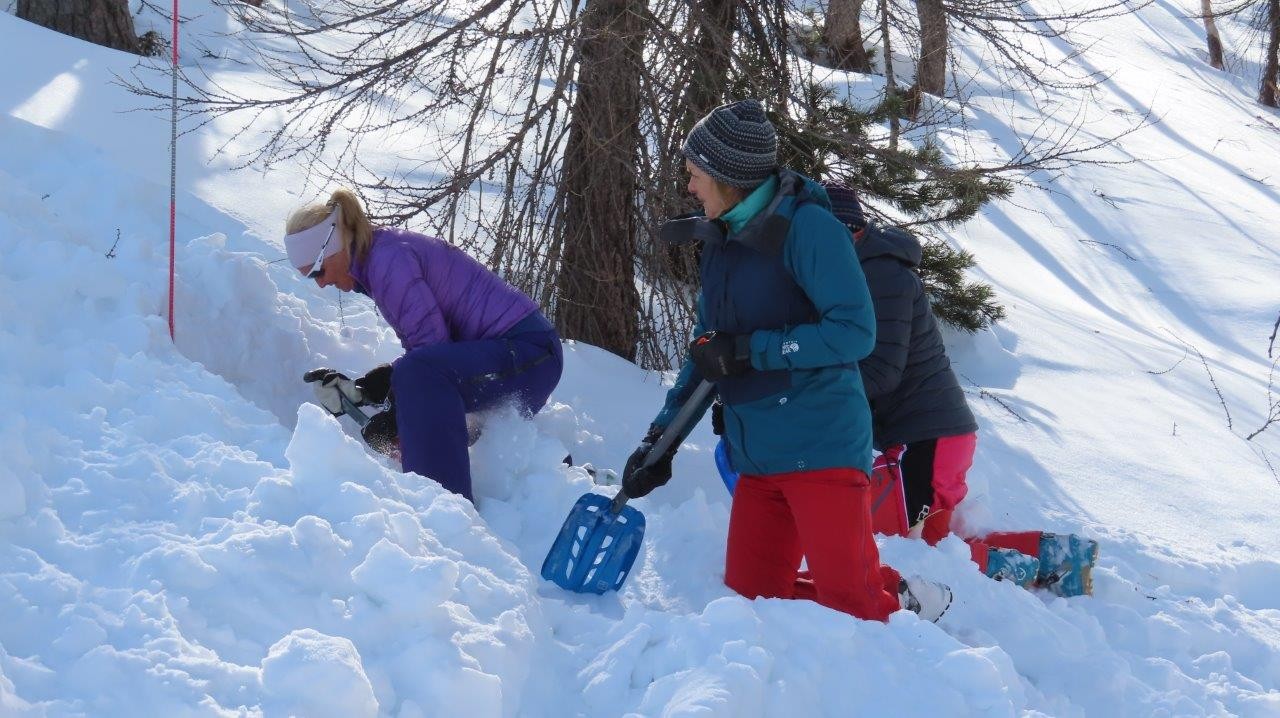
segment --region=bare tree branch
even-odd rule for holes
[[[1280,315],[1278,315],[1276,323],[1273,327],[1273,331],[1269,339],[1269,342],[1267,356],[1271,358],[1277,335],[1280,330]]]

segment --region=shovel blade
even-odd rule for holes
[[[645,527],[644,517],[639,511],[626,505],[618,514],[610,510],[611,499],[598,494],[587,493],[575,503],[542,565],[542,577],[571,592],[600,594],[620,588],[630,571],[642,544]]]

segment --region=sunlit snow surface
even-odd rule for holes
[[[355,372],[398,356],[398,342],[367,301],[318,291],[282,262],[275,233],[290,209],[315,195],[301,187],[305,168],[229,173],[230,158],[205,159],[226,125],[209,126],[181,141],[176,345],[166,327],[168,125],[108,80],[136,61],[0,15],[0,64],[10,69],[0,91],[0,643],[0,716],[859,715],[1280,715],[1280,491],[1280,426],[1244,442],[1265,419],[1268,338],[1280,301],[1276,223],[1280,207],[1280,116],[1252,103],[1253,83],[1214,72],[1201,63],[1199,25],[1166,2],[1102,26],[1104,39],[1079,60],[1117,72],[1093,101],[1100,136],[1152,105],[1161,119],[1104,156],[1134,164],[1077,168],[1052,183],[1053,192],[1025,189],[955,233],[1010,311],[997,330],[947,337],[983,430],[963,519],[974,529],[1040,528],[1089,534],[1103,545],[1092,598],[1061,599],[982,579],[954,538],[934,549],[896,538],[880,542],[887,563],[950,583],[957,603],[937,627],[900,612],[886,624],[862,622],[807,602],[741,600],[721,584],[729,500],[714,473],[709,426],[699,427],[676,459],[676,479],[637,505],[650,524],[638,570],[618,596],[571,596],[536,577],[543,556],[574,499],[594,487],[586,472],[560,459],[618,469],[661,402],[664,379],[589,346],[567,344],[565,380],[534,422],[496,412],[472,452],[479,509],[370,455],[348,424],[311,405],[300,374],[322,364]],[[1005,149],[1039,119],[991,97],[968,119]],[[1199,356],[1203,354],[1230,413],[1232,430]],[[211,7],[193,28],[224,29]],[[211,70],[252,74],[230,61]]]

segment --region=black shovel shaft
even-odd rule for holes
[[[362,428],[369,423],[370,417],[363,412],[358,407],[341,389],[337,389],[344,411],[350,417]]]
[[[678,439],[692,420],[699,407],[710,395],[716,386],[705,378],[684,403],[676,416],[666,428],[647,454],[642,464],[642,468],[646,468],[657,462]],[[621,488],[611,503],[610,509],[614,514],[619,513],[629,498]]]

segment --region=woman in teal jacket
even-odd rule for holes
[[[702,239],[701,282],[695,337],[674,388],[624,472],[623,489],[629,497],[640,497],[670,479],[673,450],[649,468],[639,468],[648,449],[703,379],[713,381],[724,407],[725,436],[734,468],[741,473],[730,515],[725,584],[747,597],[807,598],[862,618],[881,620],[900,608],[910,608],[935,621],[951,602],[948,588],[915,578],[902,580],[894,570],[881,565],[871,531],[867,476],[871,467],[871,419],[857,363],[875,346],[873,306],[847,229],[831,215],[825,190],[813,181],[776,165],[776,134],[758,101],[746,100],[719,107],[695,125],[683,147],[692,192],[704,206],[704,217],[693,221],[693,232]],[[807,561],[811,578],[797,575],[802,557]]]

